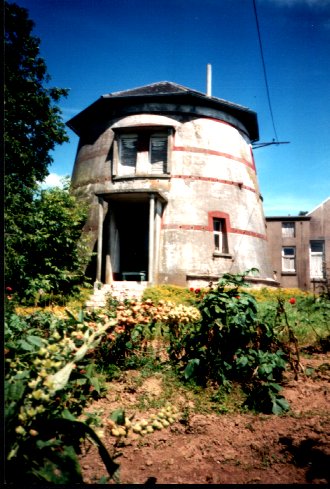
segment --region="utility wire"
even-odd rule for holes
[[[274,119],[271,102],[270,95],[269,87],[267,78],[267,74],[266,69],[264,57],[262,43],[259,25],[257,10],[256,5],[256,0],[253,0],[254,11],[257,29],[259,44],[263,69],[265,83],[266,89],[269,108],[275,137],[276,142],[278,142],[277,132],[276,131]]]

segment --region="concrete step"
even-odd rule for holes
[[[111,284],[103,284],[100,288],[96,285],[94,286],[94,290],[93,294],[90,298],[85,304],[87,308],[93,308],[93,309],[105,307],[107,300],[107,295],[110,294],[113,298],[121,301],[127,299],[134,299],[141,300],[144,290],[148,286],[148,282],[122,281],[120,282],[114,282]]]

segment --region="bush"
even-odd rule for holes
[[[243,279],[247,273],[240,275],[225,274],[215,287],[205,294],[198,305],[201,315],[201,322],[193,324],[186,324],[180,328],[171,328],[170,358],[175,362],[181,364],[181,369],[186,379],[194,378],[196,382],[206,385],[209,380],[213,380],[229,389],[232,381],[243,383],[248,382],[249,397],[253,399],[253,406],[271,412],[289,409],[286,402],[277,403],[280,387],[277,383],[274,391],[275,381],[280,381],[286,365],[286,358],[277,343],[273,326],[269,324],[259,324],[257,318],[257,304],[255,298],[241,288],[246,286]],[[265,401],[265,398],[271,399],[270,403]]]
[[[29,208],[28,229],[15,234],[15,239],[11,236],[6,243],[6,281],[14,289],[17,296],[27,304],[32,305],[52,303],[65,303],[66,297],[79,293],[79,288],[84,282],[84,272],[91,255],[88,249],[86,239],[80,235],[85,222],[87,209],[70,191],[70,183],[67,179],[63,188],[56,187],[44,190],[38,189]]]

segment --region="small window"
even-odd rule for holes
[[[282,222],[282,237],[294,237],[295,235],[295,223],[293,222]]]
[[[295,252],[295,247],[283,247],[282,250],[282,271],[287,272],[295,272],[296,269],[295,264],[296,259]]]
[[[168,169],[168,150],[170,131],[157,131],[149,129],[142,129],[132,133],[118,133],[117,140],[118,149],[115,155],[114,174],[118,174],[119,176],[141,174],[152,174],[157,175],[167,173]]]
[[[228,246],[227,241],[226,226],[225,219],[217,218],[213,218],[213,225],[214,247],[214,251],[218,252],[219,253],[228,253]]]
[[[167,166],[167,153],[168,139],[167,135],[152,135],[150,138],[150,147],[149,152],[151,168],[151,173],[158,174],[165,173]]]
[[[323,279],[325,274],[324,273],[325,264],[324,247],[324,241],[320,240],[316,241],[310,241],[310,277],[316,279]]]
[[[138,138],[136,134],[126,135],[120,138],[119,155],[120,164],[121,168],[121,174],[124,175],[134,173],[135,171],[137,159],[137,150]]]

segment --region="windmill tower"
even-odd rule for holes
[[[153,284],[167,283],[188,286],[202,286],[216,280],[225,272],[241,273],[253,267],[260,271],[254,281],[260,284],[275,285],[268,249],[262,200],[259,190],[251,143],[259,138],[256,113],[242,106],[212,96],[209,77],[207,94],[170,82],[160,82],[137,88],[105,95],[70,120],[67,124],[80,138],[72,179],[72,188],[90,203],[90,213],[84,232],[89,233],[91,245],[97,249],[97,258],[94,271],[95,278],[104,283],[125,280],[141,280]]]

